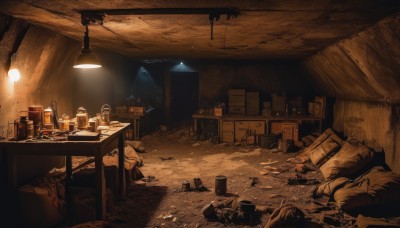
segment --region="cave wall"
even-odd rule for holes
[[[248,91],[260,91],[264,95],[267,100],[272,93],[285,93],[289,95],[313,95],[315,92],[306,79],[305,75],[297,61],[266,61],[259,63],[251,63],[247,62],[241,63],[235,63],[223,62],[214,64],[198,65],[193,67],[199,71],[200,102],[204,102],[208,100],[212,100],[218,98],[225,102],[228,102],[228,90],[242,88]]]
[[[387,164],[396,172],[400,172],[399,126],[398,113],[400,98],[400,14],[396,14],[381,21],[374,26],[334,45],[328,47],[324,50],[307,59],[303,63],[306,69],[310,72],[310,76],[316,86],[316,91],[327,96],[337,98],[334,108],[334,129],[342,132],[347,136],[364,142],[377,150],[384,151]]]

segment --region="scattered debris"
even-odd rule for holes
[[[304,174],[310,171],[311,171],[315,170],[313,169],[308,166],[304,164],[296,164],[295,167],[295,172]]]
[[[160,161],[171,160],[173,159],[173,157],[169,157],[163,158],[165,157],[158,157],[162,160]]]
[[[267,165],[268,166],[264,166],[263,169],[269,170],[278,171],[278,168],[276,167],[271,166]]]
[[[149,176],[151,175],[147,176],[146,177],[142,179],[142,181],[147,182],[151,182],[156,180],[155,176]]]
[[[166,215],[162,217],[164,220],[172,220],[173,219],[173,215],[171,214],[167,215]]]
[[[202,212],[205,218],[209,218],[216,219],[222,223],[228,225],[232,223],[236,224],[240,223],[241,224],[247,224],[251,225],[257,220],[256,216],[259,214],[256,214],[256,205],[250,201],[246,200],[238,200],[237,197],[232,197],[221,202],[216,205],[213,205],[213,202],[203,207]]]
[[[271,186],[256,186],[259,188],[263,190],[270,190],[274,188]]]
[[[265,166],[275,164],[279,162],[280,161],[275,160],[275,161],[268,160],[267,162],[261,162],[260,165],[264,165]]]
[[[197,147],[201,145],[201,144],[197,142],[193,144],[192,143],[192,147]]]
[[[213,206],[214,201],[210,201],[212,202],[206,205],[202,208],[202,213],[205,218],[210,218],[214,216],[215,214],[215,209],[214,204]]]
[[[295,178],[289,178],[288,180],[288,184],[291,185],[311,185],[318,184],[321,182],[319,181],[314,178],[309,179],[301,177],[297,177]]]
[[[250,186],[253,187],[258,183],[259,183],[259,178],[255,177],[250,177],[248,178],[252,180],[251,181]]]
[[[201,179],[199,178],[195,178],[193,179],[195,188],[198,191],[206,191],[208,190],[203,184]]]

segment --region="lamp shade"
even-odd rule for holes
[[[76,68],[98,68],[102,67],[96,55],[90,52],[89,53],[85,52],[81,52],[77,57],[75,63],[73,67]]]

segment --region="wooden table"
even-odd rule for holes
[[[289,117],[281,116],[252,116],[246,115],[230,114],[226,114],[220,117],[215,116],[211,115],[199,114],[193,114],[192,117],[194,121],[194,131],[197,132],[198,130],[198,119],[214,119],[218,121],[218,137],[221,137],[222,133],[221,125],[222,127],[222,121],[265,121],[266,126],[265,133],[270,134],[270,123],[274,121],[281,121],[281,122],[285,121],[296,122],[300,124],[304,121],[310,121],[317,122],[319,126],[319,133],[322,133],[322,118],[314,116],[287,116]]]
[[[96,184],[95,188],[96,194],[95,200],[96,210],[96,219],[103,220],[106,218],[106,190],[104,178],[104,173],[103,156],[117,147],[118,147],[118,163],[119,167],[118,176],[120,198],[126,197],[126,189],[124,165],[124,131],[129,127],[130,123],[123,123],[121,127],[110,127],[110,130],[102,135],[99,140],[93,141],[36,141],[32,142],[20,141],[0,141],[0,147],[5,148],[5,152],[7,153],[8,175],[8,186],[13,189],[18,188],[17,176],[16,156],[26,155],[51,156],[66,156],[66,199],[70,200],[69,191],[69,186],[72,174],[72,156],[87,156],[94,157],[95,161],[95,172]]]
[[[199,131],[198,130],[198,119],[212,119],[217,120],[218,124],[218,134],[220,134],[219,131],[220,127],[221,129],[220,123],[221,125],[221,117],[216,116],[212,115],[198,114],[193,114],[192,117],[194,121],[193,130],[195,132]]]
[[[111,112],[110,117],[112,120],[116,119],[123,122],[128,121],[132,124],[133,130],[133,140],[140,140],[140,121],[143,116],[144,115],[136,115],[132,113],[112,113]]]

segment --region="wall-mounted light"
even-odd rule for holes
[[[14,68],[12,70],[11,68],[8,72],[8,75],[9,79],[11,82],[15,82],[19,80],[20,78],[20,73],[18,69]]]
[[[77,58],[73,67],[76,68],[98,68],[102,67],[97,57],[94,53],[92,53],[89,43],[89,31],[88,27],[89,23],[94,23],[100,20],[96,17],[99,17],[99,15],[90,14],[83,14],[82,12],[81,16],[81,20],[86,29],[83,42],[83,46],[81,50],[81,52],[77,57]],[[102,14],[100,23],[102,24],[102,21],[104,17]]]

